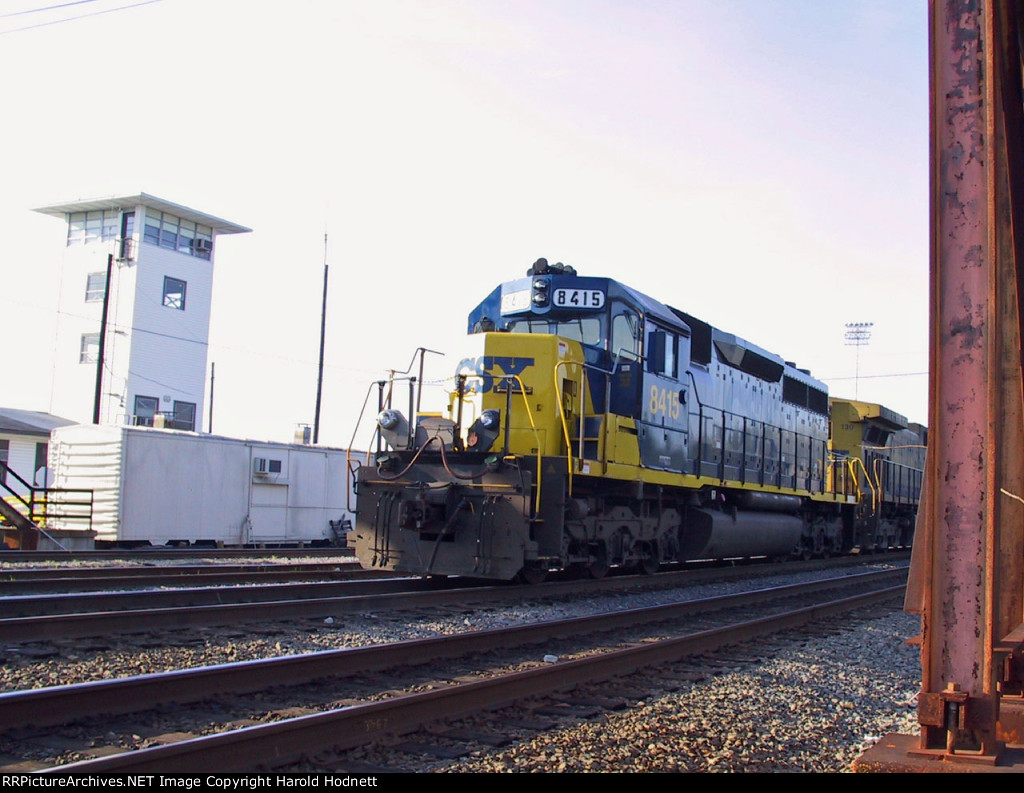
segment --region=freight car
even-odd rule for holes
[[[882,436],[869,435],[854,443],[855,428],[893,432],[899,423],[868,415],[849,419],[843,447],[835,450],[830,430],[827,386],[783,358],[611,279],[578,275],[573,268],[539,259],[524,277],[501,284],[468,314],[470,355],[461,361],[452,380],[445,413],[419,413],[421,379],[410,378],[409,418],[392,402],[393,382],[380,391],[376,453],[354,471],[356,521],[348,539],[363,567],[426,575],[451,575],[539,581],[550,571],[572,569],[600,578],[613,566],[653,572],[666,562],[700,559],[801,556],[879,547],[907,527],[909,500],[883,515],[877,482],[893,452],[862,457]]]

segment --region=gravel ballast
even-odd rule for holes
[[[606,714],[601,720],[541,734],[519,745],[461,762],[433,767],[437,770],[479,772],[668,772],[680,771],[755,772],[848,772],[856,757],[887,733],[917,734],[916,698],[920,688],[919,648],[908,646],[905,639],[918,632],[919,619],[899,611],[833,635],[813,638],[801,647],[783,650],[764,663],[731,671],[704,682],[694,683],[624,712]]]
[[[717,771],[845,772],[864,750],[888,732],[917,734],[916,697],[920,688],[920,651],[905,641],[920,632],[920,618],[892,609],[824,635],[814,635],[770,652],[762,662],[729,665],[714,676],[647,699],[628,710],[603,713],[599,718],[525,736],[501,749],[482,749],[455,761],[400,758],[382,745],[359,753],[366,762],[421,771],[490,772],[628,772]],[[446,610],[427,618],[382,613],[260,628],[208,629],[190,635],[191,644],[155,646],[128,637],[95,642],[86,639],[50,647],[1,646],[0,690],[14,690],[250,659],[495,628],[669,601],[685,600],[824,577],[828,572],[748,579],[736,583],[693,586],[667,592],[621,594],[559,602],[546,600],[470,610]]]

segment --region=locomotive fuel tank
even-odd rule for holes
[[[799,547],[804,524],[802,519],[798,516],[774,512],[753,512],[737,510],[691,509],[687,512],[680,553],[681,558],[687,560],[720,559],[758,557],[787,558]]]

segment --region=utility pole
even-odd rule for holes
[[[324,359],[325,331],[327,297],[328,277],[327,250],[327,242],[328,236],[325,231],[324,238],[324,278],[320,341],[318,376],[313,436],[313,445],[317,444],[319,435]]]
[[[855,399],[858,399],[859,383],[859,353],[860,347],[865,346],[869,343],[871,335],[872,322],[859,322],[857,323],[846,323],[845,337],[847,346],[854,346],[858,349],[856,350],[855,379]]]
[[[212,435],[213,427],[214,388],[215,376],[215,363],[211,361],[210,376],[210,390],[208,416],[208,433]]]
[[[110,286],[114,257],[112,253],[108,254],[106,276],[102,309],[101,322],[98,344],[93,419],[93,424],[99,424],[101,415],[102,381],[105,353],[105,342],[108,318]]]

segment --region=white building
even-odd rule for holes
[[[367,455],[328,447],[264,442],[154,428],[83,424],[56,428],[51,435],[50,460],[54,487],[72,489],[72,500],[87,490],[93,494],[91,527],[98,543],[141,544],[212,544],[228,546],[278,544],[343,543],[343,522],[351,520],[354,501],[350,464],[364,460]],[[70,533],[82,527],[81,520],[52,519],[47,526]],[[62,505],[58,494],[54,501],[59,509]],[[68,508],[63,514],[77,514]]]
[[[0,407],[0,497],[8,497],[11,493],[24,497],[30,492],[19,479],[31,486],[45,487],[47,483],[46,470],[51,429],[74,424],[67,419],[41,412]]]
[[[215,247],[219,235],[249,232],[248,228],[142,193],[128,196],[70,202],[40,208],[35,211],[64,219],[67,224],[67,243],[63,259],[50,412],[84,423],[155,425],[195,431],[202,430]],[[106,331],[101,343],[101,325],[106,301]],[[96,399],[99,390],[98,417]]]

